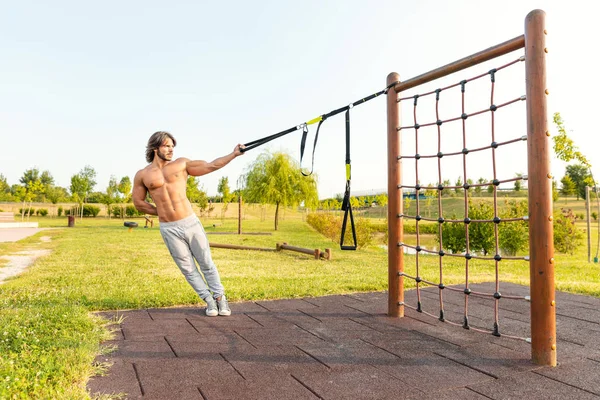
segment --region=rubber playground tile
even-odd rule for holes
[[[322,309],[332,309],[341,308],[345,306],[359,306],[365,302],[355,298],[344,295],[330,295],[328,296],[310,298],[306,298],[305,301],[313,305]]]
[[[122,393],[126,393],[130,399],[141,397],[142,393],[132,363],[119,359],[109,358],[105,356],[100,356],[95,360],[98,362],[108,362],[112,364],[109,371],[110,373],[105,375],[92,377],[88,382],[87,387],[89,393],[98,395],[103,394],[107,395],[112,394],[114,395]]]
[[[375,340],[382,337],[390,337],[392,336],[370,329],[332,329],[325,327],[304,327],[310,332],[327,342],[343,342],[349,340],[363,339],[366,340]]]
[[[423,337],[416,339],[399,339],[391,337],[392,338],[375,338],[361,339],[371,345],[377,347],[401,357],[406,354],[417,353],[423,353],[427,352],[431,353],[445,350],[450,351],[460,348],[460,347],[445,341],[434,339],[436,338]]]
[[[246,329],[236,329],[236,332],[242,337],[254,346],[277,345],[296,345],[322,342],[324,340],[307,331],[296,326],[291,328],[270,329],[266,328]]]
[[[195,307],[181,307],[161,309],[148,309],[148,313],[153,321],[158,321],[167,320],[184,319],[186,318],[191,319],[201,317],[205,317],[205,305]]]
[[[201,329],[212,329],[219,331],[236,328],[258,328],[262,326],[251,318],[244,314],[233,314],[230,316],[223,316],[211,317],[205,316],[188,320],[189,324],[198,330]]]
[[[587,357],[592,358],[594,354],[600,356],[600,349],[592,349],[588,348],[584,345],[564,341],[559,338],[557,342],[557,359],[559,364],[571,362],[575,360],[579,360]],[[523,355],[531,357],[531,344],[520,340],[510,340],[512,339],[505,340],[501,338],[501,340],[490,342],[490,345],[506,348],[522,353]]]
[[[204,360],[209,359],[221,359],[220,353],[237,352],[247,352],[255,347],[241,338],[240,340],[224,343],[199,342],[179,341],[175,339],[169,339],[169,344],[178,358],[196,358]]]
[[[584,309],[580,308],[578,309],[565,310],[563,309],[557,309],[557,320],[565,320],[571,323],[575,323],[576,321],[580,321],[587,324],[588,329],[595,330],[600,332],[600,311],[596,310]]]
[[[436,337],[443,338],[443,340],[459,346],[467,345],[485,341],[487,334],[479,334],[479,333],[432,319],[434,321],[436,321],[435,325],[431,325],[427,323],[423,322],[416,324],[411,327],[412,330],[431,337]],[[404,318],[411,318],[412,316]]]
[[[345,369],[341,370],[337,369],[324,373],[301,373],[295,374],[292,376],[318,396],[323,399],[363,399],[394,400],[422,394],[421,391],[397,378],[391,377],[386,373],[377,368],[366,365],[358,369],[351,370]]]
[[[251,313],[245,314],[248,318],[252,320],[258,324],[258,326],[266,328],[288,328],[290,329],[296,326],[296,322],[293,321],[297,318],[300,319],[300,312],[289,312],[285,313],[277,313],[255,314]],[[305,315],[301,315],[304,320],[313,320],[314,318],[309,317]]]
[[[220,330],[209,328],[200,328],[193,335],[183,334],[170,334],[165,336],[170,343],[179,342],[201,344],[207,343],[222,344],[235,344],[241,341],[247,342],[242,338],[232,329]]]
[[[238,400],[242,399],[247,400],[317,400],[319,397],[297,380],[290,375],[282,377],[278,376],[273,378],[277,381],[270,384],[265,384],[263,380],[259,382],[250,380],[234,381],[224,385],[209,383],[200,385],[198,389],[202,395],[203,400]]]
[[[154,359],[158,358],[163,359],[173,358],[176,357],[167,340],[164,338],[159,338],[155,341],[145,341],[125,340],[117,342],[113,342],[117,347],[117,349],[109,355],[112,357],[124,360],[132,363],[141,360]]]
[[[180,386],[183,387],[187,386],[196,387],[206,383],[233,384],[244,380],[238,372],[221,356],[217,353],[215,357],[188,359],[167,359],[143,360],[133,364],[137,374],[144,395],[162,391],[164,387]]]
[[[372,365],[377,366],[397,363],[399,358],[398,356],[361,340],[354,340],[340,343],[335,343],[325,342],[314,344],[307,344],[297,346],[302,350],[322,363],[333,369],[359,369],[366,365]]]
[[[576,362],[562,364],[554,368],[545,368],[535,371],[539,374],[563,383],[586,390],[600,396],[600,362],[588,359],[584,359]]]
[[[458,399],[463,400],[481,400],[490,399],[487,397],[479,394],[469,389],[465,388],[451,388],[435,391],[430,391],[423,394],[408,398],[411,400],[454,400]],[[420,387],[418,388],[422,390],[426,390],[426,388]]]
[[[520,353],[509,349],[491,345],[487,343],[479,343],[470,346],[441,349],[435,350],[435,353],[463,365],[492,376],[496,378],[507,375],[536,369],[540,367],[531,362],[531,355],[528,353]]]
[[[460,387],[487,381],[493,379],[493,377],[433,353],[427,352],[419,353],[403,353],[399,360],[390,365],[384,365],[378,366],[381,370],[404,381],[410,386],[426,388],[425,390],[440,390],[450,387]]]
[[[518,399],[547,400],[560,400],[569,399],[586,400],[599,399],[596,395],[549,378],[532,371],[504,377],[484,383],[468,385],[468,388],[491,399],[500,400]]]
[[[233,314],[244,313],[254,314],[252,313],[267,313],[271,312],[271,311],[255,302],[250,301],[240,302],[233,302],[229,301],[229,304]]]
[[[317,308],[316,306],[302,299],[289,299],[285,300],[261,301],[256,301],[255,303],[268,310],[274,312],[278,311],[299,310],[311,310]]]
[[[137,320],[127,321],[122,324],[122,331],[126,340],[152,340],[157,337],[163,337],[173,333],[192,335],[198,334],[194,328],[185,318],[184,320],[162,321],[157,321],[147,320],[139,321]]]
[[[331,317],[322,317],[318,319],[313,318],[310,320],[301,321],[297,322],[297,325],[307,329],[327,329],[360,330],[374,330],[374,329],[365,324],[361,323],[361,318]]]
[[[247,349],[243,351],[232,351],[220,353],[246,380],[263,381],[267,384],[274,379],[279,379],[283,376],[301,372],[318,372],[323,373],[329,371],[328,367],[298,347],[294,346],[262,346],[255,349]]]

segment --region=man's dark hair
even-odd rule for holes
[[[169,133],[169,132],[163,131],[156,132],[149,138],[146,149],[146,160],[148,163],[152,163],[155,155],[154,150],[159,148],[167,138],[171,139],[173,141],[173,145],[176,146],[176,141],[172,134]]]

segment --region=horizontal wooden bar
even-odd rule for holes
[[[268,248],[264,248],[245,246],[236,245],[228,244],[221,244],[210,242],[209,244],[211,248],[222,248],[226,249],[245,250],[267,251],[269,251],[273,252],[277,251],[276,249]]]
[[[525,47],[525,41],[524,34],[513,39],[507,41],[454,62],[405,81],[397,83],[394,87],[395,92],[398,93],[459,71],[503,55]]]

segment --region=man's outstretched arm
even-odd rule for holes
[[[143,183],[140,172],[135,175],[133,187],[132,198],[134,205],[138,211],[143,212],[147,214],[154,215],[158,215],[156,207],[146,201],[147,189]]]
[[[225,166],[235,158],[243,154],[241,150],[245,147],[239,143],[233,151],[233,152],[225,156],[216,159],[210,162],[202,161],[204,160],[187,161],[186,166],[187,171],[189,175],[194,176],[201,176],[217,170]]]

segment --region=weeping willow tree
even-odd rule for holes
[[[316,177],[312,175],[307,177],[302,175],[299,164],[287,154],[280,152],[263,152],[250,167],[245,177],[245,184],[244,197],[247,201],[262,204],[275,204],[274,229],[278,230],[280,206],[296,206],[302,203],[308,208],[315,208],[318,203],[318,195]]]

